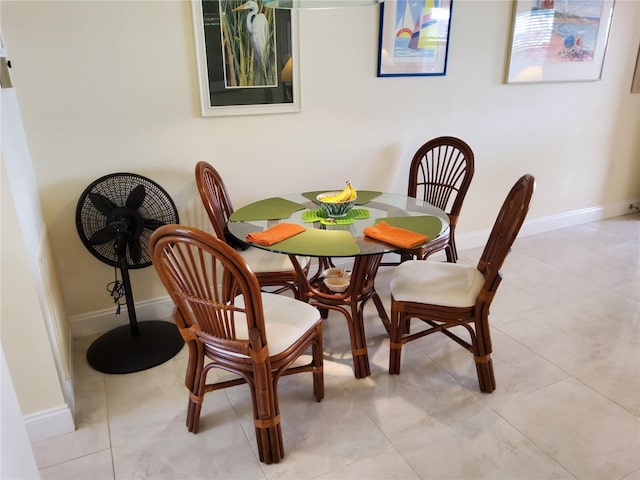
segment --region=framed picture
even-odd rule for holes
[[[600,79],[606,50],[614,4],[614,0],[515,0],[511,45],[506,83],[560,82],[573,81],[592,81]]]
[[[192,0],[192,4],[202,116],[225,116],[296,112],[300,111],[300,85],[299,78],[297,20],[295,11],[267,8],[262,0]]]
[[[446,75],[446,71],[453,0],[385,0],[381,5],[380,20],[378,66],[378,77],[399,76]]]
[[[640,93],[640,48],[639,48],[635,66],[634,74],[632,83],[631,92],[632,93]]]

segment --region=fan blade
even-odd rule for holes
[[[106,216],[109,212],[118,206],[111,200],[99,193],[90,192],[88,195],[92,203],[99,212]]]
[[[140,184],[133,189],[129,194],[125,204],[126,207],[133,209],[139,209],[142,205],[145,199],[146,195],[146,191],[144,185]]]
[[[128,242],[129,252],[131,258],[134,263],[135,264],[139,264],[141,261],[142,256],[142,252],[140,243],[136,240],[133,240]]]
[[[104,228],[95,232],[88,240],[90,245],[100,245],[106,243],[115,239],[115,233],[111,232],[106,228]]]
[[[162,221],[154,219],[144,219],[144,228],[148,229],[153,231],[160,227],[164,225],[166,225],[166,223]]]

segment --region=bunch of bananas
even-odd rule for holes
[[[332,203],[340,203],[357,199],[357,192],[355,188],[351,184],[348,180],[346,186],[342,191],[334,195],[327,196],[321,197],[321,202]]]

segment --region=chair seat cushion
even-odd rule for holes
[[[394,300],[399,301],[412,302],[453,307],[470,307],[475,305],[477,296],[484,283],[484,276],[475,267],[462,264],[423,260],[411,260],[401,264],[394,269],[390,285]]]
[[[237,251],[245,260],[249,265],[254,273],[277,272],[283,272],[294,271],[294,268],[288,255],[268,251],[253,247],[243,250]],[[308,257],[297,257],[300,266],[304,269],[311,259]]]
[[[321,318],[318,310],[307,303],[279,294],[261,293],[269,353],[271,357],[284,351],[297,341],[307,331],[315,325]],[[248,339],[247,323],[244,314],[236,312],[235,316],[236,328],[236,335],[238,339]],[[244,297],[238,295],[234,303],[244,309]]]

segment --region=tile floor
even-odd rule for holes
[[[264,465],[257,460],[248,390],[245,385],[209,394],[204,403],[200,434],[192,435],[184,427],[187,393],[182,383],[186,349],[160,367],[129,375],[105,375],[91,370],[83,356],[92,338],[76,340],[77,432],[34,444],[34,450],[43,479],[431,479],[640,479],[640,213],[518,239],[503,269],[504,280],[495,299],[491,317],[497,390],[491,394],[479,393],[470,354],[442,335],[426,337],[405,347],[401,375],[392,377],[387,374],[388,340],[371,304],[366,308],[366,324],[373,375],[357,381],[353,376],[345,322],[333,312],[325,324],[325,399],[319,404],[312,399],[311,374],[284,377],[279,386],[286,456],[280,464]],[[377,286],[388,306],[389,267],[381,268]],[[482,250],[461,251],[461,260],[475,264]]]

